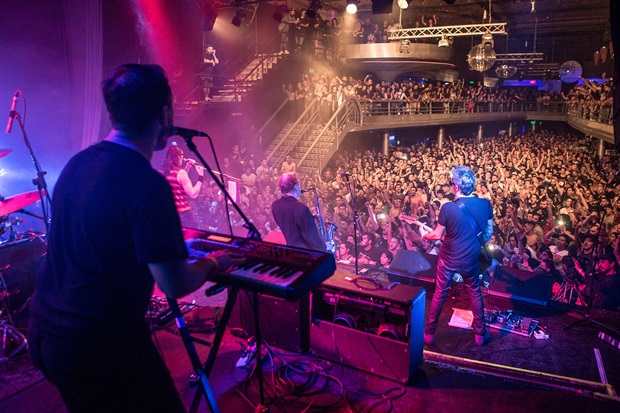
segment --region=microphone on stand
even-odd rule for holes
[[[15,117],[15,113],[18,100],[19,92],[20,91],[16,91],[12,101],[12,103],[7,124],[6,131],[7,134],[10,134],[12,130],[12,125]]]
[[[204,132],[196,130],[190,129],[174,126],[173,125],[170,132],[170,136],[176,135],[180,136],[184,138],[189,138],[197,136],[202,137],[208,137],[208,135]]]
[[[344,177],[347,181],[349,180],[349,176],[350,176],[348,173],[344,172],[340,172],[340,175],[343,179]]]

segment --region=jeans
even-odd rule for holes
[[[437,327],[439,318],[452,281],[455,273],[459,273],[463,278],[464,283],[467,285],[471,309],[474,317],[472,326],[476,335],[482,335],[486,332],[484,317],[484,309],[480,285],[479,270],[479,266],[477,262],[472,266],[468,267],[456,265],[451,267],[444,260],[440,258],[437,265],[436,282],[436,287],[432,298],[425,330],[425,334],[434,334]]]

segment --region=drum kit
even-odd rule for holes
[[[45,254],[46,246],[44,235],[29,231],[21,233],[14,228],[25,221],[12,214],[20,213],[39,218],[43,217],[24,210],[24,208],[40,200],[42,195],[37,190],[12,196],[7,198],[0,196],[0,344],[0,363],[5,362],[27,348],[27,340],[19,330],[15,327],[14,318],[26,309],[35,288],[36,275]],[[4,157],[11,153],[12,149],[0,149],[0,158]]]

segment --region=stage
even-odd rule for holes
[[[310,323],[309,351],[301,353],[272,346],[263,352],[265,402],[273,412],[329,411],[386,412],[392,407],[393,412],[458,411],[536,412],[615,411],[620,407],[615,393],[620,383],[620,349],[598,337],[601,332],[616,339],[601,323],[616,329],[620,329],[620,314],[592,308],[589,320],[582,317],[584,309],[550,301],[547,306],[533,305],[491,295],[485,290],[484,298],[485,308],[503,314],[509,309],[516,316],[537,321],[548,338],[537,338],[491,328],[491,343],[482,347],[476,346],[470,330],[449,325],[455,309],[468,310],[468,301],[464,285],[456,283],[453,287],[444,308],[433,346],[424,346],[423,360],[415,370],[409,383],[403,383],[398,374],[388,380],[385,368],[396,370],[409,363],[415,348],[399,340],[377,339],[377,332],[334,327],[320,310],[320,302],[312,298],[314,321]],[[254,412],[259,399],[254,361],[243,367],[237,367],[247,342],[233,316],[234,335],[226,331],[210,380],[221,412]],[[57,392],[31,365],[27,354],[22,354],[10,360],[3,366],[0,381],[0,412],[64,412],[64,406]],[[156,329],[154,335],[188,410],[198,386],[191,382],[192,367],[185,348],[173,324]],[[401,297],[424,290],[427,310],[433,287],[431,282],[390,275],[371,269],[367,274],[382,285],[389,285],[395,280],[402,282],[378,298],[364,283],[364,291],[370,291],[367,303],[398,306]],[[282,321],[283,314],[276,314],[272,307],[270,317],[263,316],[262,329],[267,331],[266,341],[283,342],[286,347],[303,346],[304,338],[297,339],[296,321]],[[199,313],[204,317],[225,304],[226,291],[208,299],[201,290],[179,301],[210,308]],[[346,365],[327,360],[324,353],[333,344]],[[354,270],[340,266],[335,276],[355,278]],[[320,325],[326,326],[327,341],[311,336]],[[197,343],[200,359],[205,361],[209,347]],[[321,287],[316,294],[331,297],[332,290]],[[348,296],[348,300],[366,306],[364,298]],[[205,328],[196,336],[207,340],[211,337]],[[394,317],[406,317],[407,311],[393,310]],[[411,336],[422,336],[412,321]],[[208,412],[203,397],[198,412]],[[345,299],[339,303],[341,309],[347,308]],[[348,354],[346,345],[358,350]],[[185,315],[196,318],[195,309]],[[388,350],[380,351],[378,345],[386,345]],[[280,325],[287,333],[277,334]],[[388,294],[395,294],[392,305]],[[580,320],[584,321],[565,329]]]

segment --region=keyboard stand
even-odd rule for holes
[[[209,408],[212,413],[220,413],[216,399],[208,380],[231,315],[239,291],[239,287],[231,287],[228,293],[228,297],[222,317],[216,329],[216,334],[207,358],[206,362],[202,365],[194,344],[197,340],[190,334],[176,300],[167,298],[178,329],[195,372],[199,379],[200,385],[197,389],[192,402],[190,413],[197,412],[201,399],[204,393]]]
[[[192,365],[201,385],[196,391],[189,412],[196,413],[198,409],[201,399],[204,393],[209,408],[212,413],[220,413],[216,399],[208,380],[216,359],[220,346],[234,307],[239,291],[239,287],[231,286],[228,292],[228,296],[222,317],[216,329],[216,334],[207,358],[203,366],[201,363],[194,344],[198,340],[191,336],[187,327],[183,316],[176,300],[167,298],[179,332],[185,346]],[[262,363],[261,346],[261,342],[262,338],[260,330],[258,305],[259,307],[258,292],[253,292],[253,306],[256,337],[256,344],[255,361],[257,364],[257,371],[259,386],[260,404],[256,410],[258,412],[269,412],[268,408],[264,406],[264,397]]]

